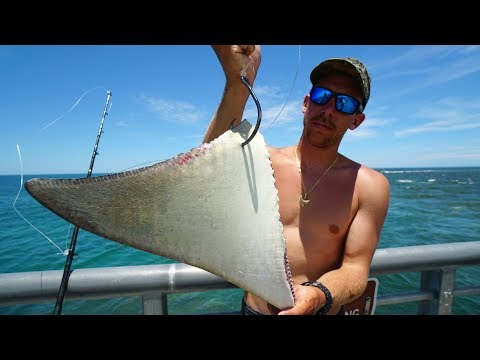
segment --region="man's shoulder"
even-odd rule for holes
[[[387,177],[383,174],[381,170],[377,170],[377,169],[369,167],[363,164],[361,164],[358,173],[359,179],[364,181],[373,182],[383,182],[388,181]]]
[[[269,154],[271,158],[274,158],[279,160],[282,158],[291,158],[291,153],[293,146],[277,147],[272,147],[274,146],[267,145],[267,149]]]
[[[371,189],[379,192],[382,188],[387,194],[389,191],[389,187],[390,187],[388,178],[380,171],[369,167],[365,165],[361,165],[358,174],[358,180],[360,185],[362,189]]]
[[[367,166],[363,164],[361,164],[359,171],[359,176],[366,178],[368,180],[379,181],[383,181],[387,180],[388,181],[386,177],[381,171]]]

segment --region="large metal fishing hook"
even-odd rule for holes
[[[262,112],[260,104],[251,86],[250,85],[248,78],[245,76],[241,76],[241,80],[242,82],[247,88],[255,102],[257,109],[257,120],[256,125],[253,132],[251,134],[247,140],[242,143],[242,147],[246,145],[251,141],[258,131],[261,122],[262,116]]]

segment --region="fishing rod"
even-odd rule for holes
[[[67,254],[67,258],[65,264],[62,280],[60,285],[54,310],[54,315],[61,315],[62,310],[63,306],[63,302],[67,288],[68,284],[69,277],[71,273],[71,265],[73,260],[75,249],[79,228],[78,226],[75,226],[72,236],[70,245],[69,249],[66,250]],[[91,159],[90,164],[86,178],[91,176],[94,163],[95,159],[98,154],[97,150],[101,135],[103,132],[103,126],[105,118],[107,114],[108,106],[112,92],[107,90],[107,98],[101,121],[96,140]]]

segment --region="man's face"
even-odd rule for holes
[[[329,101],[322,105],[316,104],[310,100],[310,94],[305,96],[302,110],[304,114],[304,130],[306,137],[313,146],[326,147],[336,145],[338,146],[346,131],[358,127],[365,117],[363,113],[346,114],[336,109],[334,95]],[[315,86],[323,87],[337,93],[349,95],[361,102],[363,99],[361,90],[356,80],[350,76],[338,74],[332,74],[321,78]]]

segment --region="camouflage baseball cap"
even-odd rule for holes
[[[356,59],[352,58],[333,58],[324,61],[317,65],[311,72],[310,77],[312,84],[316,84],[320,80],[321,76],[327,74],[332,70],[344,72],[354,77],[358,81],[364,97],[363,106],[364,109],[370,97],[370,77],[363,63]]]

